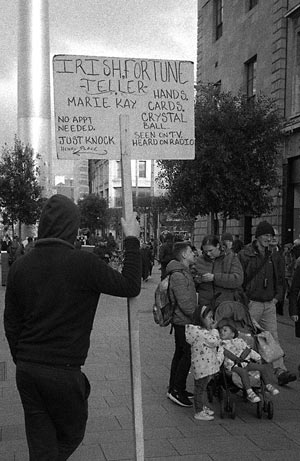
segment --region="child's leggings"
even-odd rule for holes
[[[204,401],[203,400],[203,395],[207,388],[207,386],[212,377],[213,376],[206,376],[206,377],[194,380],[194,405],[195,413],[200,412],[203,410]]]
[[[259,371],[261,376],[261,378],[265,385],[271,383],[272,381],[273,374],[269,364],[262,364],[250,362],[246,367],[242,368],[243,367],[234,366],[231,371],[233,371],[237,373],[240,377],[244,388],[247,390],[251,388],[249,373],[247,372],[252,371]]]

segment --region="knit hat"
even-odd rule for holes
[[[255,236],[256,238],[262,235],[270,234],[274,236],[275,234],[274,230],[271,224],[266,221],[263,221],[258,224],[256,229]]]
[[[234,334],[234,338],[238,337],[238,331],[235,324],[233,320],[229,318],[222,318],[218,323],[217,327],[220,329],[225,326],[227,326],[231,329]]]
[[[233,242],[233,237],[231,233],[225,233],[223,234],[222,235],[221,240],[222,242],[226,241],[230,241]]]

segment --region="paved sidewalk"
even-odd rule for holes
[[[245,402],[236,395],[237,417],[233,420],[228,417],[219,419],[219,403],[215,399],[212,404],[216,412],[216,419],[210,423],[193,420],[193,409],[178,407],[166,398],[170,362],[173,354],[173,337],[169,335],[169,328],[159,328],[152,320],[153,293],[159,278],[159,267],[155,265],[153,277],[143,286],[139,301],[140,338],[145,449],[145,459],[153,461],[171,460],[176,461],[245,461],[252,460],[273,461],[287,459],[291,461],[300,459],[300,380],[281,389],[280,395],[274,399],[274,418],[269,421],[264,413],[262,420],[256,417],[256,406]],[[127,312],[126,300],[102,296],[95,320],[89,356],[84,369],[90,380],[92,388],[89,404],[90,412],[85,439],[70,461],[104,461],[134,460],[134,447],[128,341]],[[2,323],[5,287],[0,286],[0,461],[28,461],[22,410],[14,379],[15,368],[10,358]],[[295,371],[300,363],[299,340],[295,338],[292,322],[285,316],[279,318],[279,330],[288,368]],[[192,390],[192,374],[189,378],[189,389]]]

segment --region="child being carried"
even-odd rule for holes
[[[272,379],[272,371],[270,368],[269,364],[262,364],[260,354],[249,348],[247,344],[243,339],[238,337],[238,332],[232,320],[230,319],[222,319],[218,325],[221,340],[221,344],[224,348],[224,366],[226,371],[237,373],[241,379],[243,387],[246,391],[248,400],[252,403],[256,403],[260,401],[260,397],[252,390],[250,382],[249,371],[259,371],[267,390],[274,396],[279,394],[279,390],[274,387],[271,383]],[[231,354],[237,357],[236,362]],[[225,352],[229,350],[229,354]]]

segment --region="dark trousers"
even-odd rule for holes
[[[51,366],[22,362],[17,362],[16,380],[24,411],[26,435],[29,451],[30,461],[62,461],[67,460],[80,444],[84,436],[88,414],[87,400],[90,392],[90,386],[86,377],[79,368],[59,368]]]
[[[180,392],[185,391],[186,389],[186,382],[188,374],[190,369],[191,363],[191,350],[190,345],[186,342],[185,335],[185,325],[174,325],[175,343],[175,350],[174,355],[172,360],[170,376],[169,385],[169,391],[175,389]]]

